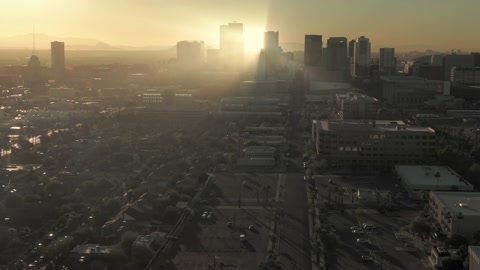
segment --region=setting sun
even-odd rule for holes
[[[263,45],[264,39],[263,41],[264,30],[260,28],[245,28],[244,31],[244,44],[245,52],[250,53],[255,53],[259,52],[260,49],[263,48],[264,43]]]

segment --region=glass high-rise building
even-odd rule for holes
[[[322,60],[323,52],[323,48],[322,35],[305,35],[304,59],[304,61],[305,66],[316,66],[320,64],[321,64]]]

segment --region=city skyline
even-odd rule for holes
[[[294,3],[286,0],[264,1],[247,0],[243,2],[210,0],[200,2],[187,0],[181,5],[164,1],[143,0],[132,5],[130,1],[73,1],[63,2],[52,0],[21,0],[1,4],[5,15],[0,18],[0,23],[11,26],[1,32],[0,39],[30,32],[34,24],[38,32],[60,37],[74,36],[80,38],[97,40],[116,46],[146,46],[153,45],[172,46],[182,40],[203,40],[206,47],[219,47],[218,26],[231,22],[244,23],[245,51],[255,51],[263,46],[263,32],[268,31],[280,31],[280,43],[294,43],[303,44],[305,34],[317,34],[326,37],[345,36],[352,40],[363,35],[369,37],[374,48],[385,47],[393,47],[407,50],[421,47],[441,51],[448,51],[452,49],[473,50],[480,47],[480,37],[472,35],[464,26],[480,22],[480,18],[475,17],[475,10],[480,9],[480,4],[465,0],[455,2],[426,0],[421,2],[407,1],[391,3],[378,0],[355,1],[347,0],[340,3],[328,0],[318,1],[306,0]],[[27,44],[17,44],[19,48],[26,48]],[[115,9],[111,8],[114,2]]]

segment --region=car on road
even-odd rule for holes
[[[352,230],[352,233],[355,234],[363,234],[366,233],[362,230]]]
[[[370,244],[371,243],[369,239],[361,238],[357,238],[357,243],[366,243]]]
[[[356,230],[362,230],[362,228],[358,226],[353,226],[349,228],[351,229],[349,230],[353,230],[351,231]]]
[[[206,219],[208,215],[208,212],[206,211],[202,214],[201,218],[202,216],[202,219]]]
[[[364,261],[374,261],[373,257],[369,256],[361,256],[361,260]]]
[[[363,228],[374,228],[372,229],[376,228],[374,224],[366,223],[364,223],[362,224]]]
[[[240,241],[244,242],[245,240],[246,242],[246,238],[245,234],[241,234],[240,237]]]
[[[249,225],[248,229],[251,231],[255,231],[256,229],[254,225]]]

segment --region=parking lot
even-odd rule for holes
[[[185,228],[185,233],[178,241],[176,255],[167,269],[190,270],[199,269],[212,269],[215,264],[219,270],[222,263],[226,269],[257,269],[259,264],[266,259],[274,210],[272,200],[279,196],[276,192],[282,177],[277,174],[260,174],[245,173],[241,174],[217,174],[215,178],[215,186],[202,200],[202,206],[196,209],[194,220]],[[245,236],[244,242],[240,238],[241,234]],[[266,190],[269,185],[267,197]],[[252,229],[248,228],[253,225]]]
[[[223,264],[227,267],[235,269],[256,269],[261,262],[265,261],[267,254],[267,248],[271,215],[268,210],[236,209],[214,209],[204,208],[203,210],[214,213],[213,219],[205,219],[200,216],[204,213],[197,213],[195,220],[190,227],[186,228],[185,235],[179,245],[180,251],[173,261],[176,269],[208,269],[208,265],[213,266]],[[240,241],[240,235],[245,235],[245,241]],[[227,222],[232,222],[232,227],[227,227]],[[254,229],[250,230],[249,225],[254,225]]]
[[[425,269],[428,265],[422,250],[418,250],[413,247],[412,241],[400,241],[395,237],[395,233],[400,231],[403,227],[408,226],[409,222],[420,214],[419,206],[409,202],[407,198],[402,194],[401,189],[395,179],[382,177],[343,177],[331,175],[314,176],[318,192],[319,206],[328,201],[330,196],[331,208],[328,220],[335,228],[340,243],[331,269]],[[375,228],[370,233],[364,230],[364,223],[373,224]],[[328,190],[330,186],[336,186],[343,190],[343,195],[335,195],[337,189]],[[336,205],[336,201],[343,201],[343,213]],[[355,225],[361,232],[357,234],[351,231]],[[382,207],[388,204],[392,204],[384,211]],[[387,199],[388,196],[395,196],[395,199]],[[338,196],[344,197],[339,200]]]

